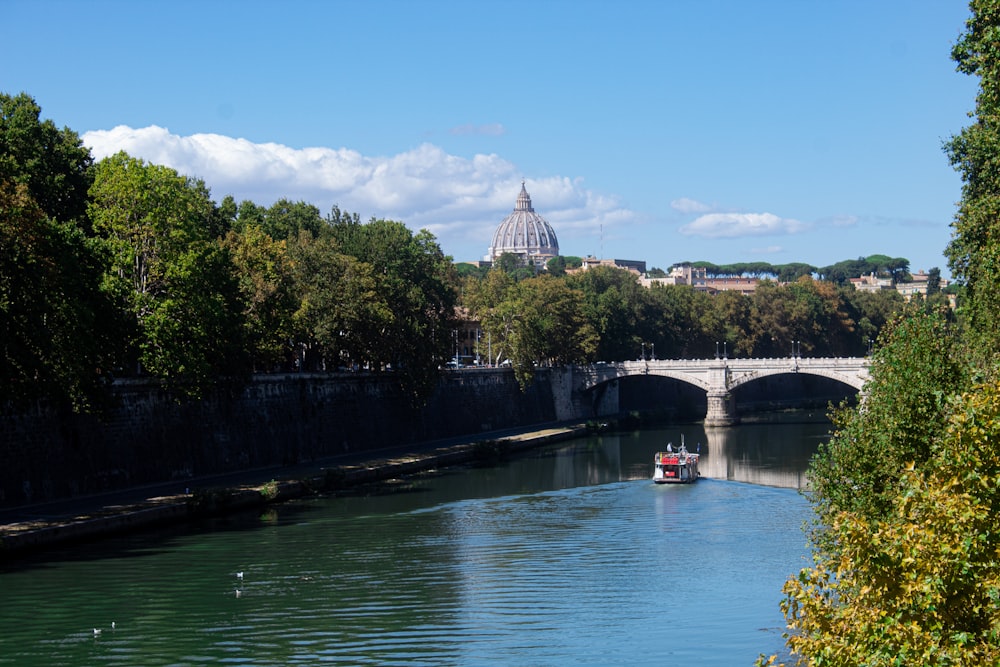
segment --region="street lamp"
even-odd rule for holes
[[[657,360],[656,359],[655,354],[655,343],[651,343],[651,356],[653,361]]]
[[[716,341],[716,345],[715,358],[718,359],[719,359],[720,355],[719,350],[719,343],[720,342]]]

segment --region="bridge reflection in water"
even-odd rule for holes
[[[824,413],[796,410],[756,417],[761,420],[732,427],[714,427],[691,423],[624,433],[609,433],[590,436],[588,443],[572,457],[563,459],[555,477],[564,487],[579,484],[597,484],[617,480],[652,480],[654,453],[665,449],[668,442],[677,447],[683,439],[687,450],[700,453],[699,468],[702,478],[732,481],[781,488],[802,489],[808,487],[806,472],[810,461],[820,444],[828,439],[831,426]]]

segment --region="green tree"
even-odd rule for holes
[[[1000,449],[1000,385],[991,382],[966,393],[949,408],[945,427],[940,433],[930,434],[919,445],[927,451],[922,463],[907,463],[894,474],[900,486],[877,516],[861,508],[835,510],[825,515],[829,526],[828,543],[836,543],[836,551],[787,582],[782,607],[789,624],[788,646],[809,665],[1000,665],[1000,530]]]
[[[258,226],[250,225],[241,232],[229,231],[222,244],[233,261],[244,308],[245,335],[255,370],[270,370],[286,361],[290,361],[293,315],[299,307],[291,261],[285,240],[275,241]]]
[[[483,278],[469,277],[464,280],[462,288],[463,301],[471,317],[479,321],[481,328],[491,343],[489,347],[492,351],[491,365],[496,365],[511,356],[514,328],[519,315],[511,295],[515,282],[511,276],[504,271],[494,267]]]
[[[546,275],[520,281],[508,292],[512,297],[504,309],[514,311],[512,331],[506,337],[516,376],[523,389],[532,381],[535,365],[548,366],[584,362],[592,359],[597,347],[597,334],[585,319],[583,297],[580,292],[572,289],[563,280]]]
[[[588,324],[598,337],[595,355],[597,359],[613,361],[637,358],[642,344],[650,344],[653,333],[651,325],[644,333],[643,326],[649,310],[650,292],[638,283],[636,276],[628,271],[611,267],[600,266],[570,275],[566,280],[567,285],[581,293],[584,304],[584,315]]]
[[[930,443],[944,428],[947,399],[962,389],[965,378],[961,349],[952,327],[942,315],[911,307],[884,331],[875,350],[862,408],[843,408],[834,414],[835,433],[829,442],[821,447],[810,468],[809,477],[822,518],[840,511],[850,511],[874,520],[885,516],[898,492],[897,483],[903,471],[912,466],[920,467],[931,455]]]
[[[103,268],[99,247],[74,224],[57,222],[46,215],[32,198],[26,185],[0,179],[0,349],[0,399],[22,404],[32,399],[45,398],[78,411],[103,407],[108,397],[107,388],[116,360],[118,342],[111,333],[118,317],[111,300],[101,288]]]
[[[298,306],[293,316],[294,338],[300,368],[334,370],[342,365],[356,365],[379,370],[383,352],[379,342],[384,334],[395,326],[395,315],[378,290],[378,285],[371,266],[339,251],[336,242],[331,238],[314,239],[304,231],[288,251],[293,272]]]
[[[966,24],[966,29],[951,53],[959,71],[979,78],[979,86],[973,122],[944,145],[951,162],[963,180],[961,201],[953,225],[954,233],[945,253],[955,279],[966,283],[962,311],[968,320],[974,348],[987,364],[997,358],[999,348],[995,343],[1000,337],[1000,244],[996,241],[1000,233],[1000,165],[996,158],[1000,145],[1000,62],[996,35],[1000,27],[1000,8],[995,0],[974,0],[969,4],[972,14]]]
[[[752,308],[752,301],[750,297],[736,291],[724,291],[713,295],[709,301],[709,307],[701,315],[701,328],[708,337],[709,349],[702,352],[699,356],[708,357],[724,351],[735,356],[751,356],[754,348],[754,339],[749,332]]]
[[[711,298],[706,292],[697,291],[688,285],[655,285],[648,291],[649,307],[642,321],[643,337],[647,342],[655,344],[655,353],[660,358],[679,358],[706,357],[714,353],[714,339],[704,327],[704,315],[711,310]]]
[[[324,226],[324,221],[318,208],[303,201],[293,202],[286,199],[280,199],[267,209],[262,224],[264,231],[276,240],[292,239],[297,238],[300,233],[305,232],[314,237],[318,236]]]
[[[51,120],[40,120],[41,109],[31,97],[24,93],[14,96],[0,93],[0,180],[25,185],[30,196],[45,215],[61,222],[85,223],[89,188],[93,180],[91,155],[76,133],[66,128],[59,130]]]
[[[164,292],[147,301],[148,311],[141,322],[142,334],[139,345],[145,369],[165,380],[170,387],[186,395],[196,397],[204,395],[220,381],[244,381],[250,369],[250,362],[238,282],[228,253],[210,241],[198,241],[191,244],[166,264],[163,278]]]
[[[199,395],[215,377],[243,375],[248,356],[243,351],[243,328],[232,325],[244,308],[239,300],[229,255],[220,251],[212,234],[216,211],[203,182],[182,176],[170,168],[149,164],[120,152],[96,164],[89,214],[94,230],[105,238],[111,251],[108,280],[126,310],[132,314],[136,336],[132,349],[133,360],[183,393]],[[206,338],[226,332],[226,347],[220,348],[221,341],[210,342]]]
[[[402,222],[374,219],[365,225],[349,218],[339,220],[327,228],[341,251],[371,266],[379,295],[384,299],[393,314],[392,324],[372,339],[372,360],[378,368],[392,367],[413,399],[418,402],[426,399],[436,385],[438,368],[451,356],[452,332],[455,326],[458,280],[452,263],[443,253],[432,234],[423,229],[414,235]]]

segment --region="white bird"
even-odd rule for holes
[[[235,596],[236,598],[240,598],[241,596],[241,591],[240,589],[236,589],[235,592]]]
[[[101,633],[101,629],[97,628],[94,628],[93,631],[94,638],[100,635]]]
[[[244,579],[244,572],[242,571],[240,571],[236,573],[236,575],[237,579],[241,581]]]
[[[112,621],[111,624],[111,629],[114,630],[116,629],[116,625],[115,621]]]

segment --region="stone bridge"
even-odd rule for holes
[[[834,379],[861,391],[869,376],[869,358],[805,358],[796,356],[784,358],[761,359],[654,360],[632,361],[573,367],[573,387],[579,390],[586,391],[602,383],[630,376],[653,375],[675,379],[701,388],[707,395],[706,425],[719,426],[735,424],[739,421],[731,391],[741,385],[769,375],[803,373]]]

